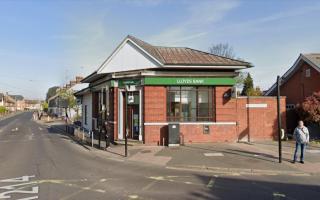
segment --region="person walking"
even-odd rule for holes
[[[309,133],[308,128],[304,126],[304,123],[301,119],[298,123],[298,126],[295,128],[293,136],[296,142],[295,150],[294,155],[293,162],[294,164],[297,160],[297,156],[298,150],[300,147],[300,163],[304,164],[304,152],[306,147],[309,142]]]

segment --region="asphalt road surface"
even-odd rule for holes
[[[97,154],[76,143],[67,136],[51,128],[38,124],[32,120],[32,113],[28,112],[0,121],[0,199],[21,199],[25,200],[38,199],[50,200],[63,199],[91,200],[100,199],[260,199],[320,199],[320,178],[316,176],[248,176],[218,175],[166,169],[165,167],[149,165],[109,158]]]

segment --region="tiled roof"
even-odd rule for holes
[[[320,53],[311,53],[309,54],[300,54],[298,59],[297,59],[292,67],[287,70],[287,72],[280,78],[282,79],[281,84],[285,84],[291,77],[299,68],[300,67],[302,62],[301,61],[308,63],[308,64],[316,69],[320,70]],[[264,95],[266,96],[270,95],[274,95],[276,91],[276,83],[274,83],[265,93]]]
[[[10,97],[18,101],[22,100],[25,98],[21,95],[9,95]]]
[[[313,53],[309,54],[303,54],[304,58],[305,57],[310,61],[316,66],[320,69],[320,53]]]
[[[250,63],[234,59],[232,59],[220,56],[205,52],[185,47],[170,47],[154,46],[139,39],[129,35],[128,38],[130,39],[163,64],[166,65],[192,65],[215,66],[245,66],[249,67],[252,66]]]

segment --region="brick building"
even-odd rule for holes
[[[300,55],[293,65],[282,77],[282,82],[280,87],[281,95],[286,96],[287,118],[287,127],[289,132],[292,132],[297,125],[298,117],[294,110],[297,105],[303,102],[305,98],[312,95],[312,93],[320,91],[320,53],[313,53],[311,54],[300,54]],[[264,94],[267,96],[275,96],[277,91],[276,90],[276,83]]]
[[[238,71],[253,66],[249,63],[219,56],[189,48],[175,47],[166,47],[154,46],[132,36],[128,36],[122,42],[100,67],[81,82],[89,83],[89,87],[76,93],[82,100],[83,123],[88,129],[102,131],[104,128],[113,140],[119,140],[124,139],[127,126],[129,138],[142,141],[146,144],[161,145],[168,144],[169,127],[176,126],[180,129],[178,133],[178,143],[233,141],[244,140],[261,140],[274,138],[277,129],[276,120],[276,99],[272,97],[235,97],[236,93],[233,88]],[[281,105],[284,111],[285,99],[281,98]]]

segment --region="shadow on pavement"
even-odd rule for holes
[[[58,134],[62,137],[59,137],[66,140],[72,141],[77,144],[81,146],[87,150],[91,150],[90,149],[78,141],[74,139],[71,135],[67,134],[63,131],[65,128],[65,126],[63,125],[51,125],[51,126],[47,128],[47,129],[50,134]]]
[[[255,200],[268,199],[289,199],[314,200],[319,199],[320,193],[320,185],[303,184],[289,183],[283,183],[274,181],[270,181],[252,180],[240,178],[224,177],[212,177],[199,175],[195,175],[206,187],[197,191],[190,192],[187,199],[193,200],[194,199],[229,199],[246,200],[251,199]],[[289,178],[286,177],[282,177],[283,181],[284,182]]]

